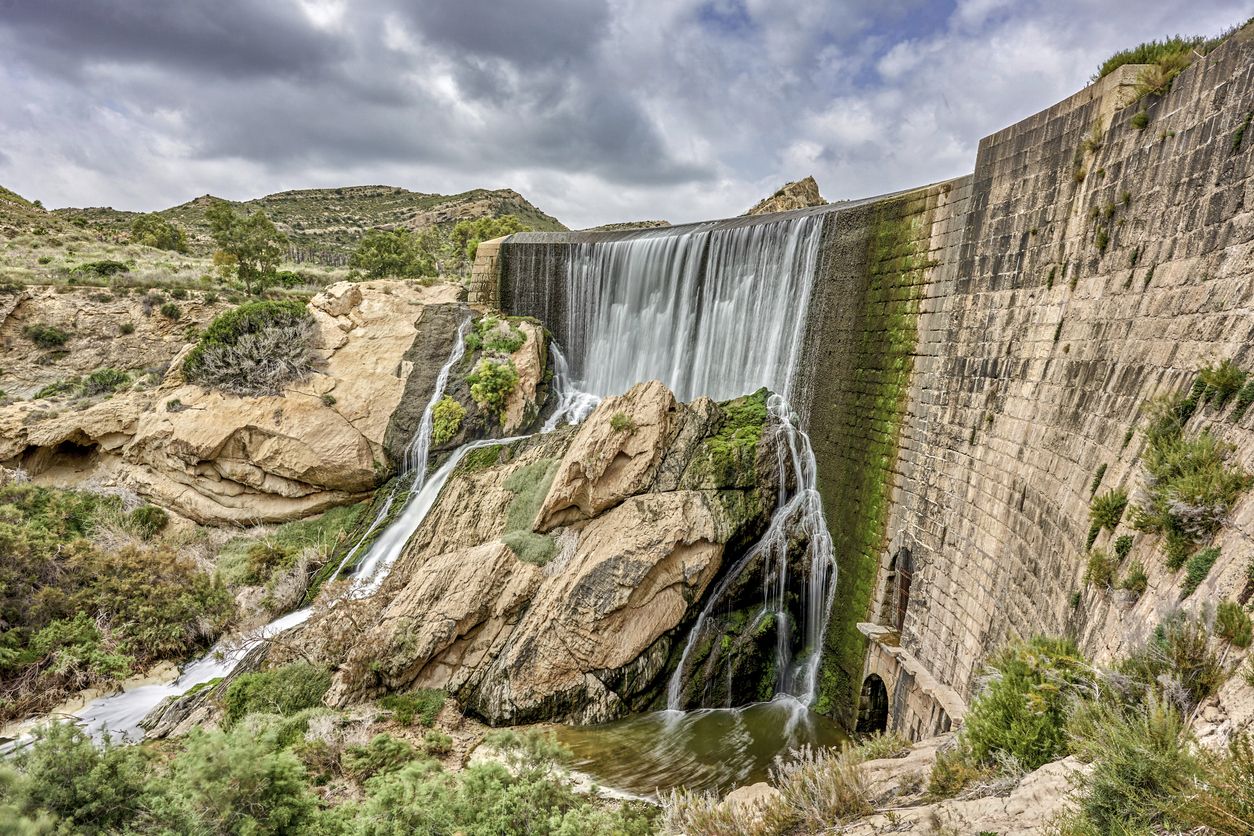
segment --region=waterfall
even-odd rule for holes
[[[668,708],[682,710],[685,678],[691,674],[690,657],[710,629],[711,615],[748,571],[762,571],[762,603],[755,624],[772,617],[775,631],[775,692],[807,707],[813,702],[824,634],[835,586],[836,566],[816,484],[814,454],[789,401],[797,387],[807,315],[824,221],[822,213],[802,212],[762,219],[738,219],[679,228],[643,231],[612,238],[582,238],[571,245],[560,282],[551,269],[560,262],[548,255],[527,265],[545,269],[527,274],[515,291],[526,312],[558,316],[571,363],[562,355],[557,380],[563,386],[601,397],[621,393],[640,381],[661,379],[684,401],[704,394],[723,401],[767,387],[774,393],[768,404],[769,429],[778,454],[781,487],[777,508],[762,539],[725,572],[710,594],[688,637],[668,689]],[[800,618],[794,620],[787,597],[800,586]],[[801,559],[790,553],[790,543],[806,543]],[[794,652],[795,632],[801,636],[800,652]]]
[[[788,397],[793,390],[824,216],[809,214],[766,221],[721,222],[680,229],[639,232],[618,240],[575,243],[566,268],[566,346],[573,358],[575,383],[580,389],[601,396],[621,393],[636,383],[652,379],[663,380],[682,401],[704,394],[721,400],[752,392],[763,386]]]
[[[369,542],[364,558],[355,570],[347,594],[359,598],[377,590],[408,540],[432,508],[447,478],[467,452],[484,445],[504,443],[516,439],[497,439],[468,443],[457,449],[441,467],[428,478],[426,464],[432,429],[432,411],[443,395],[450,371],[464,355],[464,337],[471,320],[462,321],[451,354],[440,370],[432,396],[425,409],[418,430],[408,446],[401,478],[389,493],[374,521],[333,573],[334,578],[351,563],[351,558]],[[95,738],[107,731],[123,738],[142,737],[141,721],[164,700],[184,694],[193,687],[230,674],[257,646],[305,622],[313,613],[313,607],[304,607],[279,617],[241,640],[236,638],[220,640],[204,657],[185,666],[172,682],[146,685],[95,700],[75,712],[76,719]],[[404,508],[373,542],[371,538],[387,518],[392,506],[405,495]]]

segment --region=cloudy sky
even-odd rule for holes
[[[1099,61],[1116,49],[1168,33],[1215,34],[1252,14],[1248,3],[1235,0],[957,0],[154,0],[0,0],[0,183],[50,207],[96,205],[139,210],[162,208],[208,192],[237,200],[291,188],[383,183],[431,193],[510,186],[573,227],[644,217],[682,221],[737,214],[785,181],[813,173],[827,199],[860,197],[968,173],[978,139],[1083,87]]]

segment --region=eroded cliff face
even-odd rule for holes
[[[368,598],[329,607],[308,624],[296,640],[305,651],[339,668],[327,701],[341,705],[394,691],[425,687],[447,689],[470,711],[495,724],[545,720],[602,721],[645,706],[662,685],[668,661],[683,639],[697,603],[726,562],[760,533],[776,503],[778,472],[767,439],[753,444],[727,468],[727,454],[709,443],[725,421],[721,409],[707,398],[681,405],[662,384],[652,381],[606,401],[580,426],[471,452],[446,484],[436,505],[410,540],[379,592]]]
[[[180,360],[190,346],[179,332],[132,358],[148,363],[170,354],[150,383],[141,381],[106,398],[65,397],[14,402],[0,409],[0,460],[52,485],[73,485],[85,481],[122,485],[181,515],[203,524],[278,522],[302,517],[364,498],[398,466],[464,322],[472,319],[455,286],[376,281],[333,285],[316,296],[307,306],[315,322],[315,372],[274,396],[242,397],[204,389],[181,379]],[[538,415],[547,358],[542,331],[528,324],[515,354],[520,379],[510,393],[503,421],[495,416],[477,421],[472,397],[460,392],[472,415],[461,435],[515,432]],[[20,320],[61,321],[63,304],[57,294],[26,292]],[[17,337],[8,340],[19,362],[30,350]],[[464,390],[464,367],[453,382]],[[73,370],[96,359],[70,363]],[[51,299],[53,308],[38,307]]]

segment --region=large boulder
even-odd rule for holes
[[[322,658],[339,669],[327,700],[342,705],[397,690],[424,687],[446,688],[473,712],[495,724],[547,720],[602,721],[642,707],[658,693],[699,602],[729,558],[765,526],[777,496],[777,473],[757,463],[775,460],[767,454],[746,459],[748,472],[698,486],[685,478],[722,422],[719,407],[706,399],[684,406],[662,385],[652,381],[604,402],[582,425],[469,455],[452,475],[435,506],[413,535],[381,589],[369,600],[355,602],[351,619],[330,607],[294,640],[309,654],[343,646],[345,653]]]
[[[827,201],[821,196],[817,183],[811,175],[800,180],[788,183],[771,195],[758,203],[745,214],[751,216],[826,205]]]

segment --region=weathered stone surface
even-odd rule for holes
[[[673,394],[660,382],[652,381],[635,387],[625,394],[605,400],[590,418],[581,425],[569,453],[564,459],[536,520],[536,530],[544,531],[582,519],[587,519],[644,490],[652,483],[672,432],[671,417],[677,407]],[[616,419],[623,428],[614,429]]]
[[[787,183],[769,197],[765,198],[744,214],[751,216],[825,205],[827,201],[820,195],[818,186],[813,176],[807,176],[801,180]]]
[[[675,633],[693,617],[692,609],[724,564],[726,544],[763,524],[769,505],[753,504],[754,511],[733,519],[726,507],[749,507],[723,496],[740,491],[657,489],[657,463],[698,448],[690,423],[709,431],[712,403],[695,410],[675,404],[672,393],[655,382],[639,385],[620,398],[605,400],[582,426],[528,439],[498,453],[500,465],[457,470],[376,595],[363,604],[375,614],[351,619],[356,631],[328,699],[341,705],[386,691],[422,687],[446,688],[472,711],[494,723],[560,719],[588,722],[609,719],[639,706],[656,687]],[[584,497],[586,509],[555,525],[543,511],[531,526],[533,537],[546,530],[555,541],[556,555],[543,567],[521,561],[502,539],[516,494],[511,477],[546,472],[565,479],[557,495]],[[332,645],[321,636],[338,625],[315,618],[306,629],[312,651]],[[598,455],[630,459],[619,471],[583,466]],[[623,413],[638,421],[636,432],[610,429],[612,416]],[[775,496],[774,473],[767,472],[758,488],[763,496]]]

